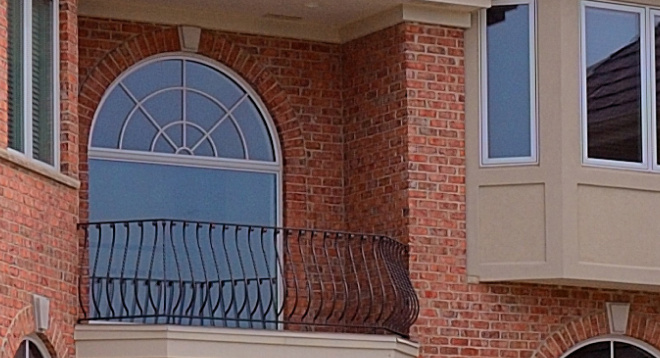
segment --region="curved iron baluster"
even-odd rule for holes
[[[79,301],[83,314],[81,320],[102,319],[150,323],[170,323],[235,327],[310,329],[323,326],[332,331],[371,333],[389,332],[405,336],[419,313],[419,303],[408,274],[407,261],[410,253],[408,247],[388,237],[340,232],[157,219],[115,222],[78,224],[85,234],[82,246],[89,248],[88,260],[83,260],[82,265],[89,265],[89,280],[81,279]],[[83,296],[88,295],[89,307]]]

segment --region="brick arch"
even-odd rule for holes
[[[306,164],[306,144],[301,127],[288,100],[288,96],[268,69],[237,44],[221,36],[202,30],[198,54],[220,62],[232,69],[246,80],[259,95],[273,119],[282,150],[283,168],[283,181],[306,185],[309,170]],[[171,27],[151,32],[143,33],[132,38],[107,53],[81,81],[79,92],[80,148],[81,210],[81,221],[87,220],[87,148],[93,117],[106,90],[118,76],[135,64],[154,55],[171,52],[181,52],[178,27]],[[283,194],[284,207],[284,220],[287,225],[305,226],[304,218],[306,213],[307,190],[303,193],[304,199],[300,198],[301,192],[295,193],[286,191],[286,185]]]
[[[606,312],[603,311],[582,317],[563,326],[549,335],[532,357],[537,358],[559,358],[568,350],[581,342],[591,338],[610,334],[609,328],[609,324]],[[660,335],[654,333],[660,332],[660,322],[657,318],[638,312],[631,312],[629,318],[627,330],[625,336],[642,341],[656,348],[660,347]]]
[[[0,345],[0,358],[13,358],[19,346],[25,337],[35,333],[35,321],[33,307],[28,306],[19,311],[7,328],[7,332]],[[52,358],[64,358],[69,356],[67,349],[67,344],[62,334],[63,328],[59,322],[51,316],[49,320],[49,329],[45,332],[36,334],[47,349]]]

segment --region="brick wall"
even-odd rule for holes
[[[407,238],[407,179],[406,156],[408,148],[404,57],[405,26],[400,25],[366,36],[343,45],[344,78],[345,160],[345,189],[346,223],[349,230],[392,235],[400,239]]]
[[[631,302],[631,316],[626,334],[660,348],[660,295],[655,293],[523,284],[468,284],[466,275],[464,129],[464,47],[462,30],[432,26],[411,24],[405,27],[406,35],[405,57],[408,124],[408,144],[407,167],[409,171],[408,200],[410,214],[409,239],[411,250],[410,266],[411,276],[421,301],[421,313],[412,331],[412,336],[421,343],[421,356],[426,357],[535,357],[558,358],[569,348],[588,338],[609,333],[605,302]]]
[[[411,244],[410,271],[421,302],[421,315],[412,330],[413,338],[420,341],[422,357],[559,357],[566,349],[584,339],[608,332],[604,303],[610,301],[632,302],[632,314],[628,334],[660,348],[660,296],[652,293],[516,284],[468,284],[466,275],[465,194],[463,30],[419,24],[401,24],[339,46],[297,40],[203,31],[200,53],[223,62],[243,76],[262,96],[276,123],[285,156],[285,223],[289,225],[387,233]],[[85,188],[86,143],[92,116],[106,86],[130,65],[155,53],[178,50],[175,29],[164,26],[86,18],[80,20],[81,104],[81,177]],[[81,194],[84,219],[85,190]]]
[[[61,174],[47,175],[38,174],[39,170],[29,169],[35,165],[7,152],[7,47],[7,19],[0,15],[0,62],[5,63],[0,70],[0,232],[0,358],[11,358],[26,335],[35,333],[34,314],[32,305],[34,293],[50,298],[50,328],[45,332],[39,334],[53,357],[75,357],[75,348],[73,342],[73,329],[77,318],[78,300],[77,296],[78,244],[76,226],[78,219],[78,195],[76,183],[78,166],[77,92],[78,87],[77,16],[77,0],[60,0],[60,121]],[[6,0],[0,0],[0,14],[6,14]]]

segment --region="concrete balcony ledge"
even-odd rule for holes
[[[193,358],[202,357],[243,358],[264,357],[275,358],[304,357],[324,358],[328,357],[394,358],[417,357],[419,349],[418,344],[393,335],[379,335],[278,331],[165,325],[116,324],[78,324],[75,329],[77,358]]]

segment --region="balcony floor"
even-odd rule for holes
[[[174,357],[199,358],[203,357],[250,358],[262,356],[274,358],[307,357],[324,358],[328,357],[391,358],[417,357],[419,349],[418,344],[394,335],[378,335],[259,330],[162,325],[89,323],[76,325],[75,332],[77,358],[113,358]]]

